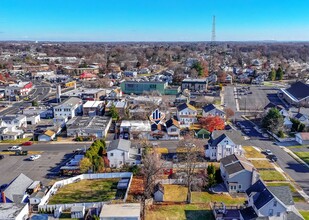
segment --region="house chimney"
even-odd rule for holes
[[[6,203],[6,199],[4,191],[1,191],[2,203]]]

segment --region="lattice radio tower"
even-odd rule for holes
[[[214,72],[214,57],[216,42],[216,31],[215,16],[213,16],[212,29],[211,41],[210,46],[210,55],[209,70],[209,74],[215,73]]]

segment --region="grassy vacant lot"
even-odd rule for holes
[[[58,190],[56,194],[50,198],[49,204],[63,204],[72,203],[91,202],[108,201],[114,199],[116,194],[117,188],[117,184],[120,179],[99,179],[97,180],[82,180],[79,182],[66,185]]]
[[[214,194],[207,192],[192,192],[192,203],[205,203],[216,202],[223,202],[228,205],[231,204],[242,204],[245,200],[245,198],[233,198],[229,195],[222,194],[222,195],[218,194]],[[186,201],[187,193],[187,188],[183,186],[179,185],[164,185],[164,201],[181,202],[182,202]]]
[[[213,220],[214,218],[209,206],[206,204],[183,204],[179,205],[153,205],[147,210],[146,215],[146,220],[205,220],[205,219],[209,220]]]
[[[267,160],[251,160],[250,162],[253,164],[255,168],[260,169],[271,169],[275,167]]]
[[[33,138],[30,137],[28,137],[26,138],[14,140],[6,140],[0,141],[0,143],[16,144],[20,144],[31,140]]]
[[[306,163],[309,165],[309,152],[292,152],[295,154]]]
[[[248,158],[265,158],[265,155],[261,154],[261,152],[257,151],[254,147],[250,146],[244,146],[243,148],[245,152],[245,156]]]
[[[300,212],[304,218],[305,220],[309,220],[309,211],[300,211]]]
[[[259,171],[261,178],[265,181],[285,181],[285,179],[283,175],[277,171],[275,170],[261,170]]]

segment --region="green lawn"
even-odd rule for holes
[[[305,220],[309,220],[309,211],[300,211],[300,212],[304,218]]]
[[[219,202],[223,202],[228,205],[231,204],[242,204],[245,200],[245,198],[234,198],[229,195],[223,194],[214,194],[207,192],[192,192],[192,203],[202,203]],[[187,195],[187,188],[183,186],[179,185],[164,185],[164,201],[175,202],[182,202],[186,201]]]
[[[52,196],[48,204],[64,204],[71,203],[92,202],[109,201],[115,199],[117,188],[117,184],[120,179],[99,179],[97,180],[82,180],[79,182],[66,185],[58,190],[55,195]]]
[[[306,163],[309,165],[309,152],[292,152],[295,154]]]
[[[244,146],[243,148],[245,152],[245,156],[248,158],[265,158],[265,155],[264,155],[260,152],[255,149],[254,147],[250,146]]]
[[[183,204],[181,205],[152,205],[146,212],[146,220],[206,220],[204,219],[210,220],[214,220],[214,218],[212,212],[207,204]]]
[[[0,141],[0,143],[16,144],[20,144],[31,140],[33,138],[30,137],[28,137],[26,138],[14,140],[6,140]]]
[[[253,164],[255,168],[260,169],[271,169],[275,167],[267,160],[251,160],[250,162]]]
[[[275,170],[261,170],[259,171],[261,178],[265,181],[285,181],[285,179],[283,175],[277,171]]]

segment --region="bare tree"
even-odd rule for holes
[[[160,158],[160,154],[158,153],[157,152],[147,140],[143,140],[140,142],[144,149],[143,157],[142,159],[143,167],[142,171],[144,178],[144,193],[142,196],[142,219],[145,219],[146,204],[146,200],[150,198],[152,196],[155,184],[155,181],[158,177],[163,167],[163,164]]]
[[[191,192],[192,182],[193,184],[195,174],[197,169],[197,166],[198,158],[202,157],[203,155],[204,150],[202,141],[191,136],[187,135],[182,141],[180,141],[178,146],[177,151],[182,153],[184,162],[181,169],[186,173],[186,182],[188,191],[187,198],[187,203],[191,203],[192,199]]]

